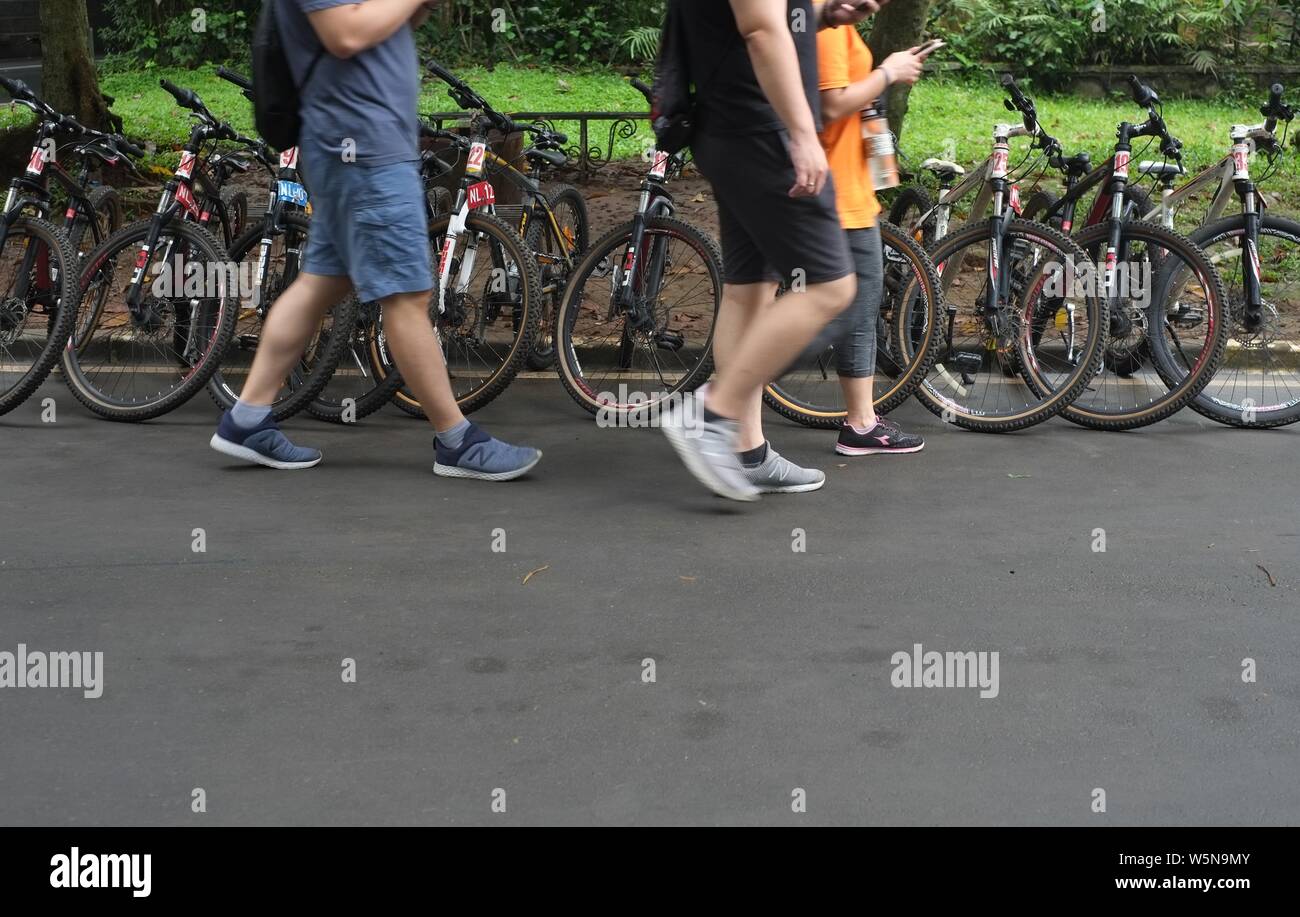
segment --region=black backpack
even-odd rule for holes
[[[656,63],[653,92],[654,100],[651,116],[658,149],[673,155],[688,146],[694,129],[695,103],[691,81],[689,47],[687,43],[686,26],[680,0],[670,0],[661,34],[661,42]]]
[[[276,21],[276,0],[264,0],[252,43],[253,95],[255,124],[259,133],[274,148],[282,151],[298,145],[301,129],[301,87],[296,86]],[[303,80],[304,87],[326,50],[322,46],[309,66]]]
[[[697,123],[697,99],[695,93],[697,81],[692,78],[688,37],[689,29],[683,9],[687,0],[670,0],[662,30],[660,47],[656,63],[651,120],[658,150],[674,154],[689,146]],[[718,73],[735,46],[734,41],[719,57],[710,79]]]

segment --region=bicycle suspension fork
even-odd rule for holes
[[[1258,206],[1258,191],[1249,174],[1250,145],[1247,139],[1234,137],[1232,156],[1234,169],[1233,182],[1242,203],[1244,230],[1242,242],[1242,269],[1244,304],[1243,324],[1248,331],[1257,331],[1262,321],[1261,266],[1259,252],[1259,239],[1262,216]]]

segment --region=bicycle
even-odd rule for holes
[[[59,130],[72,130],[78,137],[90,139],[76,148],[83,162],[94,156],[115,160],[123,158],[119,149],[141,152],[122,137],[98,133],[57,112],[34,95],[21,81],[0,78],[1,84],[16,103],[33,111],[40,119],[36,137],[25,171],[11,180],[0,220],[0,415],[9,412],[25,401],[48,377],[72,331],[77,290],[78,256],[67,233],[84,220],[101,227],[84,172],[80,179],[70,176],[58,162],[54,137]],[[48,180],[52,176],[71,198],[61,227],[47,220],[52,203]]]
[[[1161,188],[1160,203],[1144,216],[1172,230],[1179,207],[1202,190],[1218,184],[1201,226],[1188,235],[1189,241],[1202,250],[1221,273],[1225,265],[1233,271],[1233,283],[1229,292],[1227,356],[1210,382],[1191,402],[1192,409],[1213,420],[1237,427],[1275,427],[1300,421],[1300,370],[1295,356],[1300,350],[1295,310],[1300,309],[1300,222],[1268,214],[1258,186],[1271,171],[1257,181],[1250,176],[1251,153],[1263,151],[1274,168],[1286,145],[1275,133],[1279,120],[1289,125],[1295,116],[1295,109],[1283,102],[1283,85],[1273,84],[1267,102],[1259,110],[1265,119],[1264,123],[1231,125],[1229,154],[1176,189],[1173,181],[1186,170],[1163,163],[1141,163],[1139,173],[1154,176]],[[1228,203],[1234,196],[1240,201],[1240,214],[1223,217]]]
[[[238,315],[237,278],[230,276],[230,259],[225,247],[206,227],[215,209],[224,207],[210,177],[205,149],[216,141],[229,140],[251,148],[258,144],[214,117],[196,94],[164,80],[159,82],[196,120],[172,178],[167,182],[153,216],[124,227],[95,248],[83,261],[72,345],[63,351],[63,375],[74,396],[94,413],[109,420],[135,422],[157,417],[186,402],[210,380],[231,338]]]
[[[523,366],[538,330],[541,281],[536,258],[513,226],[495,214],[495,189],[483,176],[488,159],[488,133],[493,127],[508,134],[528,128],[496,113],[477,112],[469,120],[466,166],[450,211],[430,218],[427,236],[436,267],[430,312],[458,404],[468,414],[490,403],[506,389]],[[390,384],[398,370],[386,346],[381,314],[377,309],[369,339],[369,362],[377,384]],[[424,416],[414,394],[402,385],[392,399],[409,414]],[[450,140],[451,132],[428,130],[434,136]]]
[[[680,175],[688,158],[685,150],[672,155],[656,150],[650,153],[651,166],[642,183],[639,206],[631,221],[608,232],[587,250],[564,291],[556,317],[557,366],[562,384],[576,403],[601,419],[621,424],[655,411],[665,399],[700,387],[713,371],[711,348],[722,291],[722,258],[717,242],[698,228],[675,218],[676,206],[667,184]],[[635,79],[631,84],[651,101],[651,88]],[[655,391],[640,390],[646,381],[659,386]]]
[[[1069,282],[1072,265],[1087,260],[1083,250],[1058,230],[1017,216],[1019,189],[1009,164],[1011,138],[1033,137],[1030,154],[1052,155],[1055,141],[1042,130],[1034,106],[1029,101],[1019,109],[1022,125],[1000,123],[994,126],[992,153],[971,176],[903,231],[911,236],[936,216],[936,240],[927,252],[939,275],[942,301],[939,354],[917,391],[919,401],[943,420],[980,432],[1006,432],[1030,427],[1060,413],[1082,393],[1099,366],[1106,334],[1106,311],[1100,297]],[[943,222],[952,201],[978,188],[968,224],[952,233]],[[1053,319],[1050,331],[1039,322],[1045,314]],[[1007,78],[1002,83],[1010,91],[1015,83]]]
[[[887,415],[914,394],[938,357],[941,339],[939,331],[942,308],[941,282],[936,269],[919,244],[897,227],[881,219],[878,224],[883,252],[883,297],[877,321],[877,359],[873,399],[876,412]],[[804,356],[776,382],[765,387],[763,397],[766,405],[781,415],[809,427],[837,429],[848,412],[836,370],[836,347],[832,344]]]
[[[501,174],[516,186],[523,201],[522,205],[496,207],[496,214],[511,223],[525,240],[537,258],[544,299],[538,334],[527,358],[528,367],[535,370],[547,369],[554,363],[554,315],[561,295],[577,259],[589,245],[589,215],[583,195],[575,187],[565,184],[552,185],[544,192],[540,182],[489,149],[485,156],[489,181]],[[428,64],[428,69],[448,85],[451,96],[463,110],[483,112],[504,135],[519,130],[533,136],[533,142],[520,156],[534,171],[564,167],[568,159],[561,149],[568,141],[568,136],[543,125],[516,122],[497,111],[478,93],[435,61]],[[455,143],[467,152],[464,138],[456,135]]]
[[[1133,140],[1146,137],[1159,141],[1162,153],[1182,167],[1182,143],[1170,133],[1161,113],[1159,96],[1134,76],[1128,79],[1135,103],[1148,114],[1143,124],[1120,123],[1114,153],[1103,165],[1085,175],[1088,160],[1082,155],[1064,159],[1057,142],[1050,164],[1066,173],[1067,192],[1037,216],[1072,236],[1091,255],[1087,267],[1091,282],[1106,296],[1109,319],[1109,336],[1101,372],[1089,383],[1087,391],[1062,412],[1068,420],[1096,429],[1121,430],[1145,426],[1168,417],[1193,401],[1214,376],[1226,346],[1226,295],[1221,278],[1202,250],[1170,228],[1136,218],[1139,212],[1129,190]],[[1076,207],[1083,196],[1100,183],[1101,189],[1082,229],[1075,225]],[[1053,318],[1047,314],[1035,316],[1036,329],[1045,327]],[[1022,95],[1012,92],[1015,107],[1033,106]]]

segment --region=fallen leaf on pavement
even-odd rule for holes
[[[545,565],[529,572],[522,580],[522,584],[526,585],[533,576],[549,569],[549,565]]]

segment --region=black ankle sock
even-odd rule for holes
[[[768,443],[765,441],[762,445],[753,449],[739,453],[738,457],[742,465],[746,467],[754,467],[762,463],[767,456],[768,448]]]
[[[733,418],[726,417],[711,410],[707,406],[703,406],[703,418],[705,422],[711,423],[723,420],[733,420]]]

